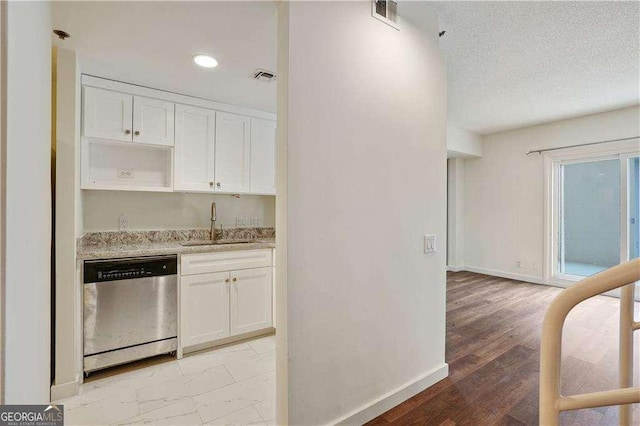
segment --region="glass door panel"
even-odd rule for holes
[[[620,159],[590,161],[561,164],[559,172],[558,227],[558,272],[562,274],[582,277],[589,276],[620,263],[620,207],[621,182],[620,177]]]

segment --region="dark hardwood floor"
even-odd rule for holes
[[[549,302],[559,293],[561,289],[466,272],[448,273],[447,286],[447,327],[446,360],[449,364],[449,377],[369,422],[368,425],[538,425],[539,348],[542,320]],[[563,339],[562,392],[566,395],[617,388],[618,360],[618,331],[619,299],[598,296],[582,303],[571,312],[565,324]],[[605,407],[566,412],[561,415],[563,425],[617,425],[618,407]],[[640,406],[634,404],[634,424],[640,424]],[[636,361],[640,361],[640,338],[636,334]],[[640,382],[640,366],[635,363],[635,386]],[[640,304],[636,302],[636,319]]]

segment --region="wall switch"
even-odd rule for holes
[[[434,235],[425,235],[424,238],[424,253],[427,254],[436,253],[436,236]]]
[[[515,266],[518,270],[519,269],[522,267],[522,262],[520,261],[515,261]]]
[[[129,226],[128,225],[128,218],[126,215],[122,214],[121,214],[118,219],[118,229],[121,230],[128,230]]]

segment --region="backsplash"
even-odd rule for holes
[[[119,191],[101,191],[83,190],[82,194],[83,214],[83,232],[122,231],[119,225],[119,216],[126,217],[129,231],[181,230],[206,229],[210,227],[211,202],[217,202],[217,214],[216,227],[230,228],[249,227],[275,227],[275,196],[242,195],[239,199],[231,195],[217,194],[182,193],[154,193]],[[244,223],[238,223],[237,218],[245,219]],[[257,223],[252,222],[252,218],[258,218]]]
[[[141,231],[117,231],[89,232],[85,234],[81,240],[83,246],[123,244],[138,244],[196,240],[206,240],[210,239],[210,230],[206,229],[189,229],[187,230],[163,230]],[[271,227],[264,227],[260,228],[229,228],[216,230],[216,239],[223,240],[260,239],[271,238],[275,238],[275,229]]]

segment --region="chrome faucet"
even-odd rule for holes
[[[210,220],[211,224],[210,231],[211,235],[210,236],[212,241],[215,241],[216,237],[215,236],[215,223],[217,218],[216,211],[216,203],[212,201],[211,208],[211,215]]]

